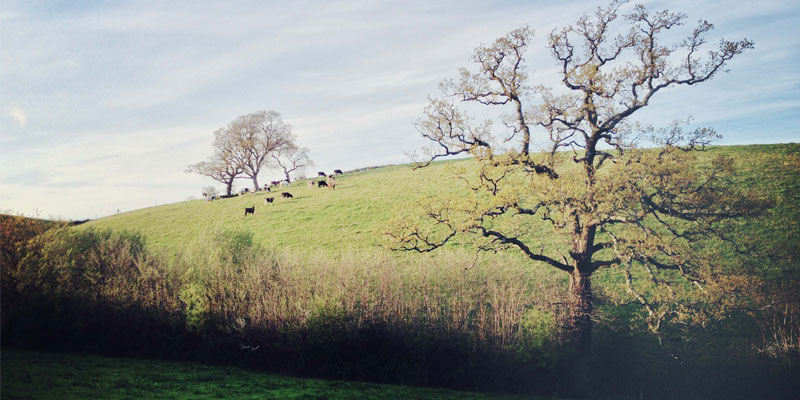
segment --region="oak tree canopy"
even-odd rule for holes
[[[415,128],[432,143],[420,168],[441,157],[470,154],[476,165],[456,168],[456,174],[470,188],[468,197],[432,198],[423,203],[421,218],[398,219],[391,233],[395,249],[422,252],[432,251],[452,241],[472,241],[478,252],[519,251],[532,263],[568,273],[570,302],[566,320],[566,335],[575,353],[575,393],[585,395],[591,375],[590,363],[593,304],[592,277],[600,270],[618,274],[630,299],[643,307],[648,328],[656,333],[665,321],[688,317],[688,308],[677,299],[693,290],[692,296],[708,295],[718,269],[716,258],[701,247],[705,238],[729,240],[716,224],[726,219],[752,213],[759,200],[731,185],[732,160],[717,156],[710,165],[697,165],[695,154],[720,137],[713,128],[686,129],[680,121],[659,129],[631,118],[664,89],[705,83],[723,71],[731,59],[754,46],[750,40],[720,41],[716,50],[705,50],[713,24],[701,20],[682,40],[666,43],[665,36],[686,23],[686,15],[666,10],[651,12],[641,5],[628,6],[623,0],[580,17],[574,25],[552,31],[547,37],[547,48],[558,66],[560,85],[554,88],[536,84],[526,66],[525,55],[534,38],[534,29],[525,26],[474,50],[472,68],[461,68],[457,77],[440,83],[442,97],[432,98]],[[501,128],[491,119],[477,121],[465,107],[485,107],[480,115],[499,111]]]
[[[292,172],[314,164],[308,156],[309,149],[295,145],[296,136],[292,132],[292,127],[283,121],[280,113],[271,110],[256,112],[240,116],[214,132],[213,153],[209,159],[189,166],[185,172],[202,174],[226,185],[226,193],[230,196],[235,179],[246,177],[251,178],[255,192],[260,188],[258,177],[262,170],[272,168],[281,169],[288,181]]]

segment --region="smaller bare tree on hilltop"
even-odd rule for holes
[[[301,171],[306,167],[315,165],[308,155],[310,149],[303,147],[299,147],[291,143],[288,144],[277,149],[272,154],[272,158],[275,165],[283,171],[286,181],[291,183],[291,174],[297,171]]]
[[[190,165],[185,172],[202,174],[226,185],[227,196],[231,194],[234,180],[243,177],[249,177],[253,183],[253,189],[257,191],[260,187],[258,180],[259,173],[266,167],[272,167],[274,161],[287,174],[304,166],[313,165],[308,157],[308,149],[299,147],[294,144],[295,137],[292,133],[291,125],[284,123],[279,112],[273,111],[260,111],[240,116],[214,132],[214,153],[209,160]]]

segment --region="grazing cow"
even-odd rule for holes
[[[327,181],[327,185],[331,190],[335,190],[335,185],[336,185],[334,177],[334,175],[329,175]]]
[[[293,198],[293,196],[288,192],[282,192],[281,196],[284,198]]]
[[[314,181],[310,180],[307,183],[308,188],[313,188],[314,184]]]
[[[280,182],[278,181],[271,181],[270,185],[273,186],[278,186]]]
[[[265,205],[269,203],[270,204],[272,204],[274,200],[274,197],[266,197],[265,200]]]
[[[207,198],[208,194],[206,193],[202,193],[203,198]]]
[[[334,171],[334,175],[341,174],[343,174],[342,170],[338,169],[337,169],[335,170]]]
[[[217,195],[212,195],[207,198],[207,201],[212,201],[216,199],[217,199]]]
[[[317,182],[319,188],[323,187],[327,187],[329,185],[324,181],[321,180]]]
[[[318,172],[318,176],[323,177],[327,176],[326,175],[325,172],[320,172],[322,171]]]
[[[254,214],[255,207],[253,206],[254,207],[245,208],[245,217],[248,214]]]

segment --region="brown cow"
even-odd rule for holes
[[[327,185],[331,190],[335,190],[336,183],[334,177],[334,175],[329,175],[327,181]]]

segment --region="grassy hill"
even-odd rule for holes
[[[474,267],[467,239],[426,255],[388,251],[380,245],[391,220],[405,216],[428,196],[456,196],[467,193],[454,171],[475,166],[470,160],[455,160],[414,171],[408,164],[349,173],[337,178],[337,190],[309,188],[303,180],[286,189],[295,199],[281,199],[279,193],[253,194],[211,202],[195,200],[149,208],[99,219],[79,226],[45,232],[19,247],[19,268],[3,269],[3,341],[23,347],[213,362],[312,376],[503,392],[560,393],[567,377],[558,327],[564,312],[565,274],[548,267],[539,268],[517,253],[485,254]],[[758,392],[777,399],[794,390],[799,307],[796,295],[800,274],[800,144],[718,147],[703,154],[695,168],[701,168],[720,152],[733,157],[739,185],[768,194],[775,206],[756,219],[729,222],[722,227],[758,244],[754,253],[719,252],[720,263],[747,271],[753,294],[744,294],[759,307],[721,316],[707,325],[675,323],[663,341],[643,332],[642,311],[626,293],[620,274],[595,276],[598,325],[594,342],[597,392],[627,397],[747,398]],[[558,248],[554,238],[544,237],[548,251]],[[693,294],[677,299],[692,307]],[[244,208],[256,206],[255,215],[244,216]],[[265,196],[277,197],[272,205],[264,205]],[[529,235],[542,235],[533,223]]]
[[[281,199],[279,193],[262,192],[212,202],[195,200],[146,208],[87,222],[81,228],[103,228],[141,232],[151,247],[172,251],[215,232],[232,229],[252,232],[255,243],[271,248],[277,248],[303,253],[322,250],[337,253],[341,250],[361,250],[378,248],[388,220],[426,196],[441,196],[464,192],[464,183],[454,177],[452,167],[470,167],[469,159],[435,163],[427,168],[412,170],[410,165],[391,166],[344,174],[338,177],[335,191],[322,188],[308,188],[306,181],[293,182],[289,188],[274,190],[291,192],[294,199]],[[777,203],[776,221],[782,229],[768,229],[765,233],[775,235],[798,233],[796,222],[800,214],[796,206],[800,201],[800,161],[800,145],[795,144],[716,147],[707,152],[705,158],[721,153],[734,155],[742,184],[776,194]],[[255,216],[244,216],[244,207],[256,206]],[[264,197],[277,197],[272,205],[264,205]]]
[[[374,248],[385,229],[385,223],[398,208],[426,196],[442,194],[459,189],[458,183],[448,178],[448,166],[454,163],[468,163],[468,160],[436,164],[430,168],[413,171],[410,166],[392,166],[338,175],[336,190],[315,187],[309,188],[305,180],[292,183],[289,188],[274,188],[272,193],[262,192],[213,201],[195,200],[146,208],[87,222],[82,228],[106,228],[138,231],[144,234],[150,246],[168,249],[174,249],[205,234],[223,230],[234,229],[252,232],[257,243],[272,248],[283,248],[303,252],[313,249]],[[244,208],[256,206],[255,216],[244,216]],[[279,195],[283,191],[290,192],[295,198],[285,200]],[[275,197],[274,204],[264,205],[264,197]]]

